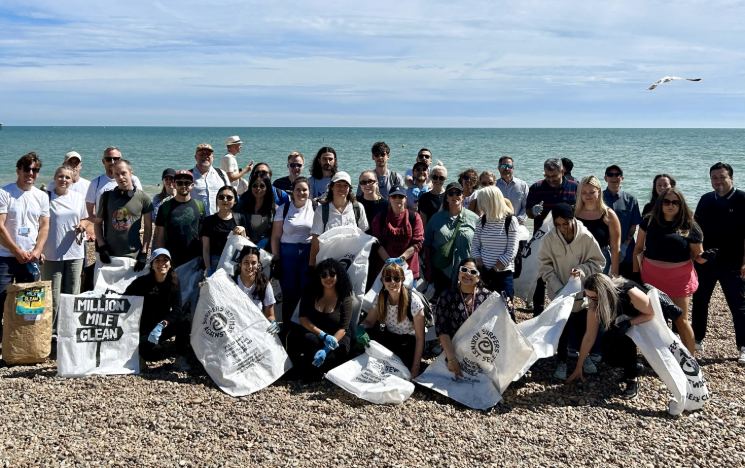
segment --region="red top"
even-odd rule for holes
[[[411,226],[409,222],[409,215],[406,209],[400,216],[395,214],[389,209],[385,228],[381,227],[382,212],[374,217],[372,225],[372,234],[381,242],[390,257],[397,257],[402,255],[409,247],[413,247],[415,252],[412,257],[407,260],[408,267],[412,272],[415,279],[419,278],[419,264],[418,253],[422,247],[424,236],[424,230],[420,216],[414,212],[415,225]],[[372,255],[377,259],[375,263],[376,273],[380,272],[384,265],[383,259],[378,255]]]

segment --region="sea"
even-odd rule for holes
[[[542,178],[544,160],[551,157],[568,157],[574,162],[573,175],[578,179],[592,173],[601,179],[608,164],[618,164],[624,171],[623,188],[638,197],[641,206],[650,199],[654,175],[661,173],[671,174],[693,209],[702,194],[712,190],[708,176],[709,167],[720,160],[733,166],[736,187],[745,170],[745,129],[657,129],[465,128],[366,128],[130,127],[26,127],[5,125],[0,131],[0,185],[16,181],[15,162],[23,155],[33,150],[43,159],[43,167],[36,186],[50,182],[65,153],[75,150],[83,157],[82,176],[90,180],[103,172],[102,155],[107,146],[116,146],[131,163],[146,192],[152,195],[158,192],[163,168],[193,169],[196,145],[209,142],[215,150],[214,166],[218,166],[225,151],[224,141],[227,136],[238,135],[244,143],[237,160],[242,167],[251,161],[268,163],[276,178],[287,175],[286,160],[290,152],[299,151],[307,158],[304,175],[308,176],[311,160],[322,146],[332,146],[338,154],[340,169],[349,172],[355,185],[362,170],[375,168],[371,156],[371,146],[378,141],[385,141],[391,149],[390,169],[402,173],[414,165],[419,148],[431,149],[435,161],[441,160],[448,170],[448,180],[455,180],[460,171],[470,168],[497,172],[498,159],[503,155],[510,155],[515,161],[515,176],[530,184]]]

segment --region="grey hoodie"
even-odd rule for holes
[[[580,279],[583,285],[587,277],[593,274],[602,272],[606,262],[599,245],[592,235],[579,220],[574,219],[575,227],[575,238],[568,244],[558,229],[551,229],[541,243],[538,257],[540,262],[539,274],[546,284],[549,299],[553,300],[571,278],[571,269],[577,269],[581,272]],[[576,312],[587,307],[587,301],[583,294],[579,294],[575,301],[572,312]]]

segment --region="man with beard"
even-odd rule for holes
[[[221,169],[212,167],[213,159],[213,148],[208,143],[204,143],[197,146],[195,155],[196,165],[191,172],[194,176],[194,182],[191,192],[191,197],[202,202],[205,208],[205,212],[210,215],[215,214],[218,210],[216,199],[216,195],[220,188],[227,185],[231,185],[229,177],[227,173]]]
[[[429,175],[428,170],[428,166],[425,162],[419,161],[412,168],[414,186],[406,190],[406,198],[407,200],[406,205],[407,209],[413,212],[418,212],[418,204],[420,196],[429,191],[430,187],[427,183]]]
[[[331,147],[322,147],[317,153],[312,164],[310,181],[310,195],[312,199],[325,199],[327,190],[332,177],[338,170],[338,162],[335,150]]]

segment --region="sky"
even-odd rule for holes
[[[337,1],[146,1],[0,0],[0,121],[7,125],[56,125],[406,127],[745,127],[745,1],[545,1]],[[703,79],[699,82],[673,81],[648,92],[647,87],[666,74]]]

